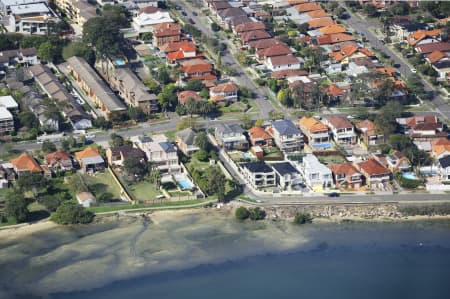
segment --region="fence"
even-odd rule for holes
[[[121,191],[120,192],[121,194],[125,199],[133,204],[134,204],[137,202],[133,195],[127,190],[125,185],[121,182],[118,176],[115,172],[111,167],[108,167],[108,170],[112,176],[114,180],[119,186]]]

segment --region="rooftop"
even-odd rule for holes
[[[13,164],[14,168],[20,171],[42,172],[42,169],[33,157],[27,153],[23,153],[18,157],[10,160],[11,164]]]
[[[281,163],[275,163],[271,165],[274,170],[278,173],[283,176],[287,174],[290,174],[295,173],[299,174],[299,171],[294,167],[293,167],[291,163],[287,162],[283,162]]]
[[[272,122],[272,128],[279,132],[280,135],[296,135],[301,134],[301,132],[290,120],[286,120],[282,119],[283,120],[277,120]]]
[[[250,172],[255,173],[269,173],[273,172],[273,169],[263,161],[259,161],[255,162],[250,162],[241,164],[241,165],[243,168],[247,168]]]
[[[18,108],[18,104],[17,103],[12,96],[8,95],[6,96],[1,96],[0,99],[0,107],[4,107],[8,109],[16,109]]]

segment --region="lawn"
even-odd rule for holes
[[[174,206],[193,205],[202,203],[204,201],[196,199],[191,200],[175,201],[168,201],[163,199],[158,203],[157,203],[150,205],[145,205],[141,204],[135,205],[119,205],[103,206],[91,207],[87,209],[95,213],[110,212],[122,210],[139,209],[141,209],[149,208],[150,209],[160,207],[170,207]]]
[[[106,169],[104,173],[97,173],[93,176],[87,175],[82,176],[90,191],[97,197],[104,193],[110,193],[113,195],[113,199],[120,200],[120,189],[118,185],[114,180],[110,173]]]
[[[228,106],[220,107],[219,109],[222,113],[241,112],[245,112],[247,109],[247,104],[246,104],[242,102],[236,102]]]
[[[192,169],[189,167],[193,167],[193,168],[198,170],[203,171],[210,167],[210,166],[209,162],[204,162],[200,161],[194,157],[192,157],[190,161],[187,165],[186,167],[189,169]],[[191,165],[193,166],[188,166]]]
[[[167,193],[173,198],[179,197],[183,197],[192,195],[191,192],[185,191],[171,191]]]
[[[344,157],[337,155],[329,155],[325,156],[318,156],[319,161],[324,164],[327,165],[338,164],[345,163],[346,161]]]
[[[283,157],[283,155],[281,151],[276,147],[271,147],[269,148],[264,148],[264,158],[278,158],[282,159]]]
[[[156,199],[158,195],[159,195],[163,194],[158,190],[156,189],[156,185],[145,180],[131,185],[128,185],[128,189],[136,198],[139,202],[149,202]]]

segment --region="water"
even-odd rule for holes
[[[402,173],[402,176],[407,179],[412,180],[418,180],[417,176],[412,172],[405,172],[407,173]]]
[[[193,187],[189,181],[183,180],[179,180],[178,183],[182,189],[192,189],[192,187]]]
[[[92,291],[67,294],[58,294],[50,297],[56,299],[93,298],[100,299],[131,298],[135,299],[146,298],[263,298],[363,298],[367,299],[392,298],[450,298],[450,243],[448,227],[430,227],[426,225],[392,224],[372,224],[372,227],[358,224],[346,226],[314,228],[308,232],[314,232],[314,247],[290,253],[273,255],[268,254],[235,260],[215,265],[209,264],[182,271],[171,271],[113,283]]]

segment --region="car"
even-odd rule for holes
[[[194,24],[195,24],[195,21],[191,18],[188,19],[189,23]]]
[[[414,68],[412,68],[411,71],[413,73],[417,73],[417,70]]]
[[[264,101],[265,100],[268,100],[268,96],[263,96]]]
[[[199,15],[195,12],[193,12],[191,13],[195,16]]]
[[[395,63],[394,65],[393,63],[393,67],[398,68],[402,67],[401,66],[399,63]]]
[[[176,10],[180,10],[183,8],[181,6],[177,5],[175,7]]]
[[[327,195],[330,197],[338,197],[341,195],[337,192],[332,192]]]
[[[184,11],[183,11],[181,13],[183,16],[187,16],[187,13]]]

